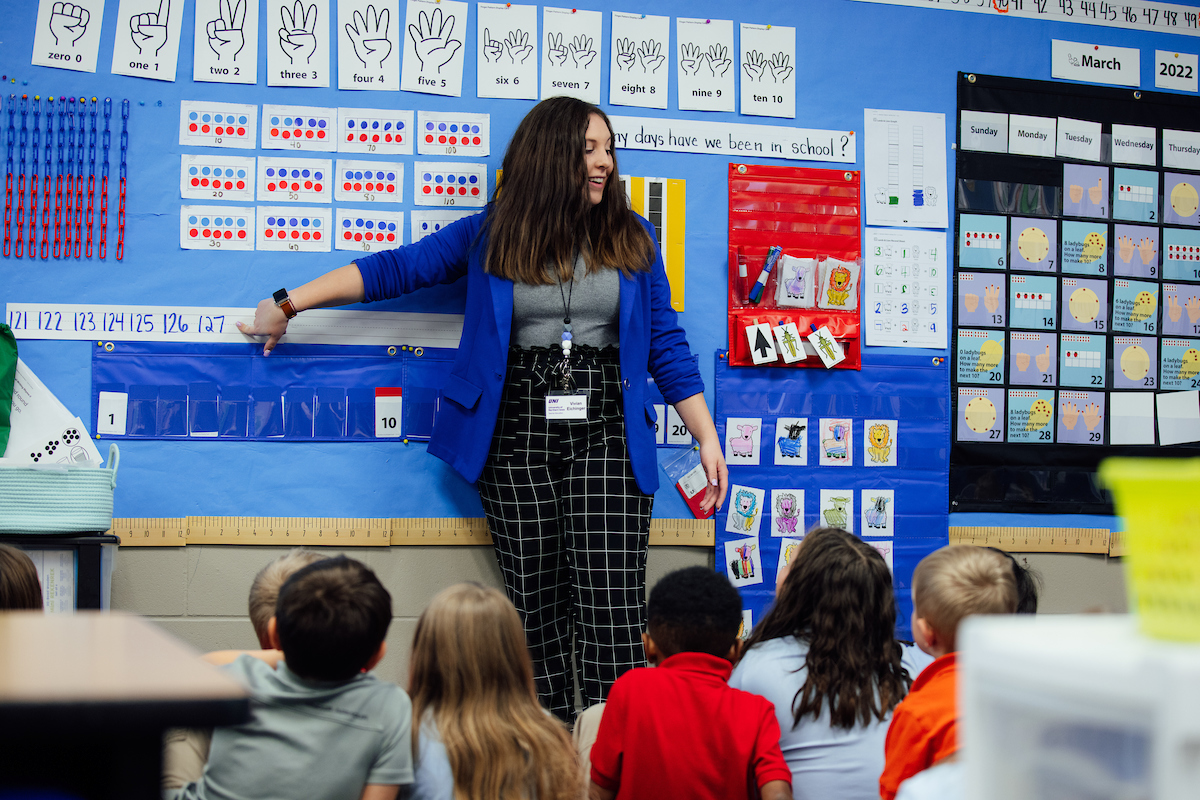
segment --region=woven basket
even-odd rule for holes
[[[115,443],[110,443],[107,468],[77,466],[27,467],[0,467],[0,533],[47,533],[103,532],[111,528],[114,492],[120,453]]]

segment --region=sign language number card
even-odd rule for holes
[[[114,45],[111,73],[173,82],[176,76],[177,62],[184,7],[184,0],[121,0],[118,10],[117,30]]]
[[[196,0],[195,15],[193,67],[193,81],[252,85],[257,82],[259,3],[252,0]]]
[[[407,0],[407,33],[404,44],[403,71],[401,85],[402,90],[457,97],[461,96],[464,57],[463,45],[467,28],[468,4],[457,0]]]
[[[95,73],[104,8],[104,0],[79,0],[73,3],[54,0],[40,0],[35,31],[32,61],[33,65],[58,68]]]
[[[666,109],[669,77],[670,35],[670,17],[618,12],[612,12],[612,40],[610,54],[610,104]]]
[[[502,3],[478,3],[477,8],[478,35],[477,70],[477,93],[480,98],[489,97],[515,99],[537,99],[538,93],[537,55],[538,31],[536,5],[518,5]]]
[[[731,112],[735,110],[735,74],[731,56],[735,53],[732,21],[722,20],[676,18],[676,36],[679,53],[678,65],[679,109],[684,110],[721,111]]]
[[[795,27],[769,25],[754,25],[743,23],[741,27],[741,52],[739,56],[741,87],[741,113],[747,115],[795,118]]]
[[[329,0],[266,0],[267,37],[267,85],[272,86],[329,87],[330,23]]]
[[[545,39],[542,61],[541,98],[562,95],[572,96],[594,104],[600,103],[601,62],[598,58],[601,45],[602,12],[548,7],[543,7],[543,28]]]
[[[341,0],[337,3],[339,44],[338,53],[338,88],[344,90],[365,90],[388,91],[398,90],[400,85],[400,58],[402,50],[399,38],[401,29],[398,0]]]

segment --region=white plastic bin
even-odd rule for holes
[[[975,617],[965,621],[960,633],[960,746],[966,769],[967,797],[975,800],[1194,800],[1200,796],[1200,646],[1152,640],[1138,633],[1135,618],[1124,615]]]

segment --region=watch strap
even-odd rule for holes
[[[273,299],[275,303],[284,313],[287,319],[291,319],[297,316],[298,312],[295,308],[286,289],[280,289],[273,294]]]

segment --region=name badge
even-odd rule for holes
[[[545,396],[545,417],[549,420],[586,420],[588,416],[587,409],[588,396],[584,394],[566,394],[552,393]]]

